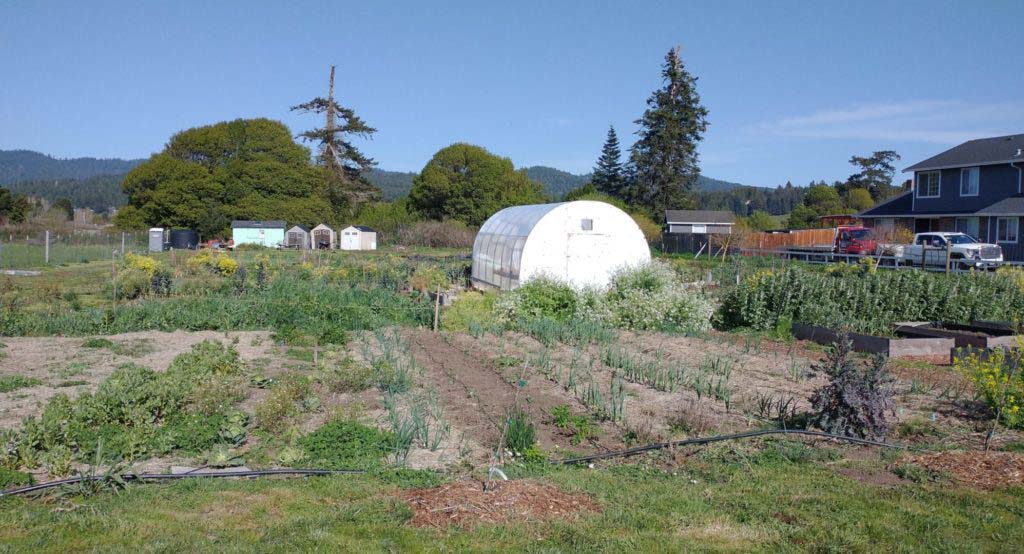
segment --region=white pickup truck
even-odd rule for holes
[[[908,245],[879,245],[878,250],[896,257],[903,264],[921,266],[923,256],[925,266],[946,266],[947,250],[951,268],[986,268],[1000,266],[1004,260],[1001,246],[981,242],[967,234],[955,232],[929,232],[916,234],[913,243]]]

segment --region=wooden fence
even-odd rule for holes
[[[742,243],[743,248],[761,250],[777,250],[789,247],[797,247],[832,246],[835,238],[835,228],[821,229],[795,230],[790,231],[773,233],[764,232],[747,234]]]

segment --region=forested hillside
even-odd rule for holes
[[[37,152],[26,150],[0,150],[0,185],[6,185],[17,182],[58,180],[65,179],[86,179],[101,175],[123,175],[145,160],[138,159],[134,160],[85,158],[60,159]]]
[[[88,207],[100,212],[111,207],[119,207],[127,201],[121,190],[121,184],[124,179],[124,173],[116,175],[102,175],[81,179],[59,179],[40,181],[16,182],[3,186],[13,193],[45,198],[52,203],[59,199],[64,198],[69,199],[74,207]]]

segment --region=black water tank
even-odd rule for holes
[[[199,242],[199,235],[197,231],[185,229],[176,229],[169,232],[169,244],[171,248],[178,249],[197,249]]]

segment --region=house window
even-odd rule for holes
[[[979,217],[966,217],[964,218],[956,218],[955,225],[956,231],[966,234],[974,238],[978,238],[980,232]]]
[[[972,167],[970,168],[964,168],[961,170],[960,189],[960,196],[977,196],[979,193],[979,189],[980,167]]]
[[[1017,243],[1019,231],[1019,218],[1015,217],[1001,217],[997,219],[997,231],[996,235],[998,243]]]
[[[918,174],[916,192],[918,198],[936,198],[940,196],[940,191],[941,173],[938,171],[933,171],[929,172],[923,172]]]

